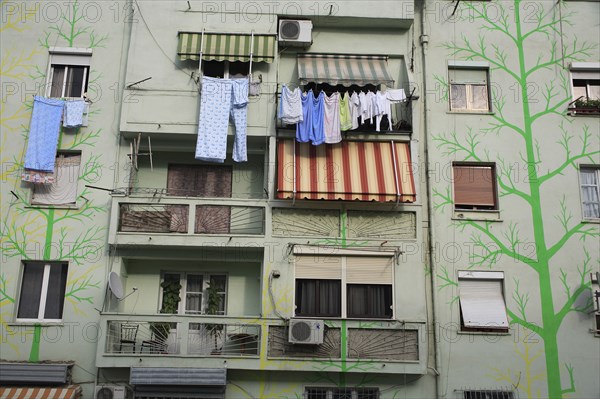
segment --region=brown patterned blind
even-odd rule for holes
[[[455,206],[458,208],[465,208],[496,209],[495,172],[493,166],[485,166],[479,165],[475,166],[457,165],[453,165],[454,183],[454,194]]]
[[[173,164],[168,166],[167,187],[167,195],[197,197],[215,197],[230,198],[232,194],[232,167],[224,165],[175,165]]]

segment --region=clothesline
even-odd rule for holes
[[[296,141],[301,142],[310,142],[314,145],[339,143],[342,139],[341,132],[357,129],[366,122],[375,123],[377,133],[381,128],[381,121],[385,115],[389,121],[388,130],[392,131],[392,104],[406,102],[407,98],[403,89],[395,89],[360,92],[353,91],[352,94],[337,91],[329,95],[322,90],[316,97],[312,89],[304,93],[298,87],[291,91],[285,83],[282,88],[278,110],[278,117],[284,124],[296,124]]]

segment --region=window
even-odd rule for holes
[[[67,153],[59,152],[56,159],[54,174],[54,182],[50,184],[34,184],[33,189],[32,204],[41,205],[59,205],[68,206],[76,204],[77,194],[77,185],[79,178],[79,172],[81,161],[81,157],[80,153]]]
[[[181,285],[179,311],[180,314],[207,314],[208,302],[208,295],[207,291],[210,285],[216,287],[220,298],[219,305],[219,309],[216,314],[221,315],[226,315],[227,283],[227,275],[217,274],[185,273],[164,273],[163,278],[163,282],[177,282]],[[164,296],[161,300],[161,310],[164,306]]]
[[[21,287],[17,315],[17,321],[60,321],[63,316],[63,310],[67,278],[68,264],[64,262],[52,262],[28,261],[23,263],[23,272],[21,282]]]
[[[450,99],[450,111],[490,112],[489,97],[488,68],[467,68],[449,67]]]
[[[504,272],[496,272],[460,271],[458,276],[459,290],[459,298],[461,321],[461,330],[465,331],[508,332],[508,323],[505,302],[503,292],[503,288]]]
[[[187,165],[171,164],[168,166],[167,179],[167,195],[179,196],[202,197],[221,197],[230,198],[232,194],[232,166],[200,165]]]
[[[203,75],[211,77],[226,78],[241,78],[249,75],[249,69],[250,65],[249,62],[233,61],[202,61],[202,67]]]
[[[463,395],[463,399],[515,399],[514,395],[512,391],[483,390],[477,390],[473,391],[464,391]]]
[[[387,319],[392,318],[393,310],[392,280],[393,258],[389,256],[368,257],[364,256],[324,256],[297,256],[295,260],[296,288],[295,296],[296,316],[303,317],[323,317],[378,318]]]
[[[50,97],[65,98],[81,98],[87,92],[91,57],[91,49],[61,48],[54,48],[50,50],[50,60],[46,96]]]
[[[570,65],[573,90],[573,100],[578,100],[578,99],[586,101],[593,100],[600,100],[600,63],[580,62],[575,62]]]
[[[315,388],[311,387],[305,389],[304,399],[380,399],[379,388]]]
[[[596,219],[600,218],[600,167],[581,167],[580,172],[580,178],[583,213],[583,218],[592,218]]]
[[[453,164],[453,176],[454,204],[456,210],[498,210],[495,165],[489,165],[469,163],[461,163],[459,164]]]

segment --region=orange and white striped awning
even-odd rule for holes
[[[59,388],[43,387],[0,387],[0,399],[80,399],[82,391],[80,386],[74,385],[76,386],[63,387]]]
[[[277,199],[302,199],[353,200],[387,202],[414,202],[416,197],[409,144],[390,141],[376,142],[344,141],[338,144],[314,146],[309,143],[298,143],[291,139],[279,139],[278,144],[278,170]]]

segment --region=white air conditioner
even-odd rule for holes
[[[99,385],[95,387],[95,392],[94,399],[126,399],[126,388],[122,386],[114,385]]]
[[[312,44],[312,21],[308,20],[279,20],[279,34],[278,39],[280,44],[290,46],[302,46],[307,47]]]
[[[308,344],[315,345],[323,343],[324,329],[324,322],[321,320],[295,319],[291,319],[289,323],[289,342],[295,344]]]

